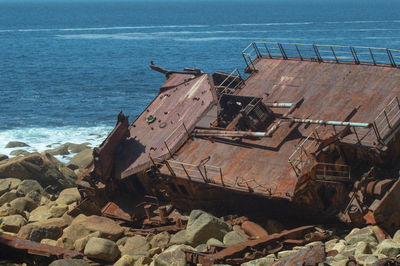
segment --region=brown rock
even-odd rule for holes
[[[29,145],[23,142],[17,141],[11,141],[7,143],[5,147],[6,148],[24,147],[29,147]]]
[[[87,149],[80,152],[71,159],[69,163],[67,163],[67,167],[73,170],[80,168],[86,169],[90,167],[93,161],[93,153],[91,149]]]
[[[151,247],[144,237],[138,235],[138,236],[131,237],[126,240],[125,244],[121,250],[121,252],[124,256],[126,254],[129,255],[133,256],[140,255],[147,256],[148,252]]]
[[[98,259],[110,262],[114,262],[118,257],[120,254],[120,252],[117,246],[113,241],[106,239],[94,237],[91,237],[85,247],[84,253],[87,257],[91,258]]]
[[[59,196],[56,201],[59,204],[63,204],[68,205],[74,202],[80,201],[81,200],[81,196],[77,188],[75,187],[71,188],[69,188],[65,189],[60,192]]]
[[[2,218],[2,222],[0,228],[5,231],[7,232],[18,233],[18,232],[22,226],[24,226],[27,222],[25,218],[20,215],[16,214],[16,215],[7,216]]]

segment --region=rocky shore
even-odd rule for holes
[[[40,243],[82,252],[91,261],[76,259],[66,259],[54,261],[49,265],[90,265],[89,262],[99,265],[158,265],[186,265],[184,249],[204,252],[212,245],[230,246],[263,236],[267,236],[287,229],[276,220],[268,220],[263,224],[258,225],[253,223],[258,229],[258,236],[249,233],[245,224],[233,225],[202,210],[194,210],[189,213],[182,213],[187,221],[187,228],[174,234],[166,232],[145,235],[135,234],[128,228],[109,218],[95,215],[87,216],[83,214],[73,217],[67,213],[74,209],[82,198],[75,185],[75,181],[92,163],[92,151],[87,143],[79,144],[66,143],[57,148],[41,153],[24,153],[12,158],[0,154],[0,232]],[[291,265],[281,263],[290,256],[296,257],[301,251],[318,245],[323,247],[326,253],[325,265],[346,265],[351,259],[362,265],[372,265],[381,259],[398,258],[400,253],[400,229],[393,235],[388,235],[375,225],[369,227],[337,230],[328,240],[312,242],[304,246],[296,246],[288,250],[282,250],[264,257],[249,261],[240,265]],[[77,153],[68,163],[63,164],[53,156]],[[9,143],[9,147],[24,147],[24,143]],[[11,263],[7,258],[1,258],[1,263]],[[27,265],[21,262],[14,262],[10,265]]]

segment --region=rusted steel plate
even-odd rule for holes
[[[246,81],[242,89],[237,92],[237,95],[262,97],[269,102],[295,102],[304,97],[304,102],[289,116],[297,118],[330,121],[344,121],[352,114],[350,122],[371,123],[376,117],[394,97],[400,95],[400,70],[393,68],[362,65],[321,63],[281,60],[258,59],[255,63],[258,72],[253,73]],[[196,138],[186,143],[174,156],[174,160],[179,168],[179,163],[197,165],[205,158],[209,158],[207,164],[214,169],[221,169],[223,182],[218,171],[208,172],[210,178],[214,184],[223,185],[234,190],[250,189],[261,194],[289,199],[293,199],[298,183],[298,177],[288,162],[289,158],[298,144],[314,131],[317,125],[298,124],[290,126],[290,121],[283,122],[271,138],[264,138],[253,140],[243,139],[239,141],[226,138],[214,138],[210,140],[206,138]],[[377,139],[371,128],[364,129],[356,128],[357,132],[360,136],[367,134],[361,143],[368,146],[373,146]],[[335,133],[333,127],[321,126],[319,130],[320,138],[325,139]],[[357,139],[354,133],[342,138],[342,142],[353,144],[357,144]],[[205,182],[195,168],[192,171],[197,182]],[[178,169],[175,173],[178,177],[189,178],[183,169]],[[274,112],[283,114],[286,110],[281,108],[271,108]],[[165,165],[161,170],[162,174],[170,175],[169,169]],[[317,149],[319,145],[315,145],[309,150],[310,154]],[[335,127],[338,132],[345,127]],[[354,107],[358,109],[354,115]]]
[[[118,205],[112,202],[108,202],[103,208],[101,211],[102,215],[108,217],[125,221],[131,222],[133,221],[130,215],[122,210]]]
[[[244,257],[246,252],[256,252],[254,251],[264,252],[266,256],[269,253],[274,253],[282,249],[285,244],[298,245],[306,243],[315,240],[312,238],[306,238],[306,234],[309,234],[315,231],[316,227],[312,226],[304,226],[290,230],[284,231],[279,234],[274,234],[260,238],[255,240],[251,240],[226,247],[216,246],[217,252],[215,253],[204,253],[188,250],[184,250],[187,262],[204,264],[205,266],[217,263],[221,263],[233,261],[237,263],[247,261]],[[325,237],[330,236],[327,233]],[[323,236],[321,232],[320,236]]]
[[[33,241],[27,240],[14,236],[0,232],[0,245],[4,245],[30,254],[45,257],[57,259],[60,258],[83,258],[83,254],[79,252],[74,251],[58,247],[38,243]]]
[[[300,250],[296,253],[283,258],[277,262],[276,262],[271,265],[276,266],[282,266],[291,265],[295,266],[314,265],[318,265],[318,263],[322,263],[326,260],[325,248],[324,244],[319,244],[321,245],[317,245],[313,246]]]
[[[158,161],[157,158],[168,158],[189,138],[188,134],[205,113],[217,102],[216,94],[213,88],[213,84],[211,75],[205,74],[195,77],[193,75],[173,74],[162,87],[162,91],[144,111],[129,128],[130,135],[127,140],[123,143],[124,149],[117,155],[116,174],[121,173],[122,178],[132,175],[151,166],[152,164],[150,156]]]

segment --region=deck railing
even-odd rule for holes
[[[231,94],[235,91],[242,85],[244,81],[238,69],[236,68],[217,86],[216,87],[216,91],[217,91],[219,95],[224,94]]]
[[[290,59],[307,60],[319,62],[330,61],[328,62],[343,63],[365,64],[376,65],[389,65],[393,67],[400,67],[400,50],[389,49],[385,48],[354,46],[326,45],[311,44],[289,43],[265,42],[252,42],[242,51],[242,55],[248,68],[255,70],[254,60],[261,57],[274,58],[282,58],[286,60]]]

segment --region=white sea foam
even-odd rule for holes
[[[212,41],[219,41],[236,40],[242,40],[240,39],[247,40],[254,40],[254,37],[227,37],[219,36],[217,37],[205,37],[187,38],[174,38],[174,41],[193,42]]]
[[[0,130],[0,154],[10,155],[13,150],[22,149],[31,152],[36,151],[41,152],[50,149],[59,147],[62,144],[67,142],[78,143],[89,142],[92,147],[97,146],[101,143],[112,129],[112,127],[108,126],[86,127],[80,127],[64,126],[66,127],[48,128],[19,128],[7,130]],[[19,141],[27,143],[30,147],[14,148],[4,148],[9,141]],[[68,158],[58,157],[58,159],[65,162]]]

